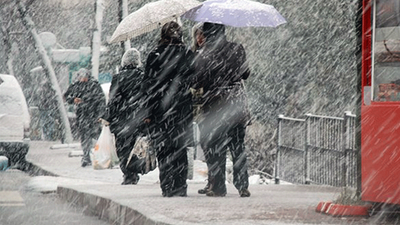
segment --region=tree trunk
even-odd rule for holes
[[[8,72],[10,75],[14,75],[13,63],[12,46],[9,36],[9,33],[8,26],[6,27],[7,26],[3,23],[2,14],[3,13],[0,13],[0,17],[1,33],[2,33],[4,46],[5,52],[6,53],[4,57],[5,57],[6,65],[7,63]]]
[[[93,32],[92,47],[92,76],[97,80],[98,80],[99,70],[100,47],[101,47],[101,29],[103,17],[103,13],[104,7],[103,0],[96,0],[95,5],[95,27]]]
[[[64,126],[64,130],[65,140],[66,143],[71,143],[73,139],[72,136],[70,125],[65,107],[64,106],[62,95],[55,73],[50,60],[39,36],[37,33],[34,23],[28,14],[26,9],[24,5],[18,0],[17,3],[18,10],[22,18],[24,25],[31,34],[35,42],[35,46],[41,58],[41,63],[47,77],[51,82],[53,87],[56,92],[56,98],[57,100],[62,122]]]

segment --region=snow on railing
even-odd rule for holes
[[[277,155],[275,165],[275,183],[279,184],[280,179],[293,183],[314,184],[356,187],[356,169],[357,161],[355,145],[355,137],[356,133],[355,122],[356,116],[346,111],[344,117],[335,117],[306,114],[304,119],[299,119],[287,117],[279,114],[278,121]]]

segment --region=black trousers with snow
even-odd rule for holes
[[[76,112],[77,118],[77,126],[79,131],[80,141],[82,146],[83,154],[82,162],[91,162],[90,156],[90,152],[99,136],[100,132],[100,123],[97,122],[91,115],[86,113],[86,111],[78,111]]]
[[[201,145],[204,151],[206,161],[208,168],[208,181],[212,191],[217,194],[226,194],[226,188],[225,182],[226,178],[226,160],[227,150],[229,149],[231,153],[233,162],[233,183],[237,190],[243,190],[248,188],[249,184],[247,166],[247,156],[245,150],[244,140],[246,127],[242,123],[230,124],[216,123],[200,123]]]
[[[170,130],[165,130],[152,137],[155,145],[156,150],[156,154],[158,162],[159,171],[160,187],[161,187],[163,196],[170,197],[176,195],[185,194],[187,189],[187,183],[186,183],[188,172],[188,166],[187,149],[189,142],[187,134],[188,134],[188,131],[184,129],[177,126],[165,126],[174,128]]]

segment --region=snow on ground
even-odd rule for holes
[[[57,190],[57,186],[61,185],[72,184],[76,185],[83,184],[99,183],[100,184],[113,183],[120,182],[118,178],[121,178],[122,172],[120,172],[119,167],[117,166],[112,169],[100,170],[95,170],[91,168],[81,168],[85,174],[90,173],[94,174],[92,179],[88,179],[80,178],[79,170],[76,175],[70,175],[67,177],[63,177],[61,173],[59,177],[47,176],[39,176],[33,177],[27,185],[27,189],[33,191],[46,193],[50,192],[54,192]],[[187,182],[188,184],[195,183],[207,183],[207,166],[205,162],[200,160],[194,160],[193,167],[193,179],[188,179]],[[152,183],[157,183],[159,178],[159,171],[157,167],[156,169],[144,175],[140,175],[141,177],[139,182]],[[249,177],[249,185],[261,185],[274,184],[274,181],[271,179],[266,179],[258,175],[253,175]],[[232,183],[232,163],[228,158],[227,163],[227,183]],[[111,176],[115,179],[110,179],[108,182],[103,179],[97,179],[95,178],[102,174],[106,176]],[[291,184],[281,180],[279,184]]]

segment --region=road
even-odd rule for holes
[[[84,215],[81,209],[61,201],[58,197],[56,193],[42,193],[36,190],[32,187],[29,184],[32,177],[25,173],[19,170],[9,170],[5,171],[0,171],[0,225],[61,225],[107,225],[108,223],[97,218]]]

